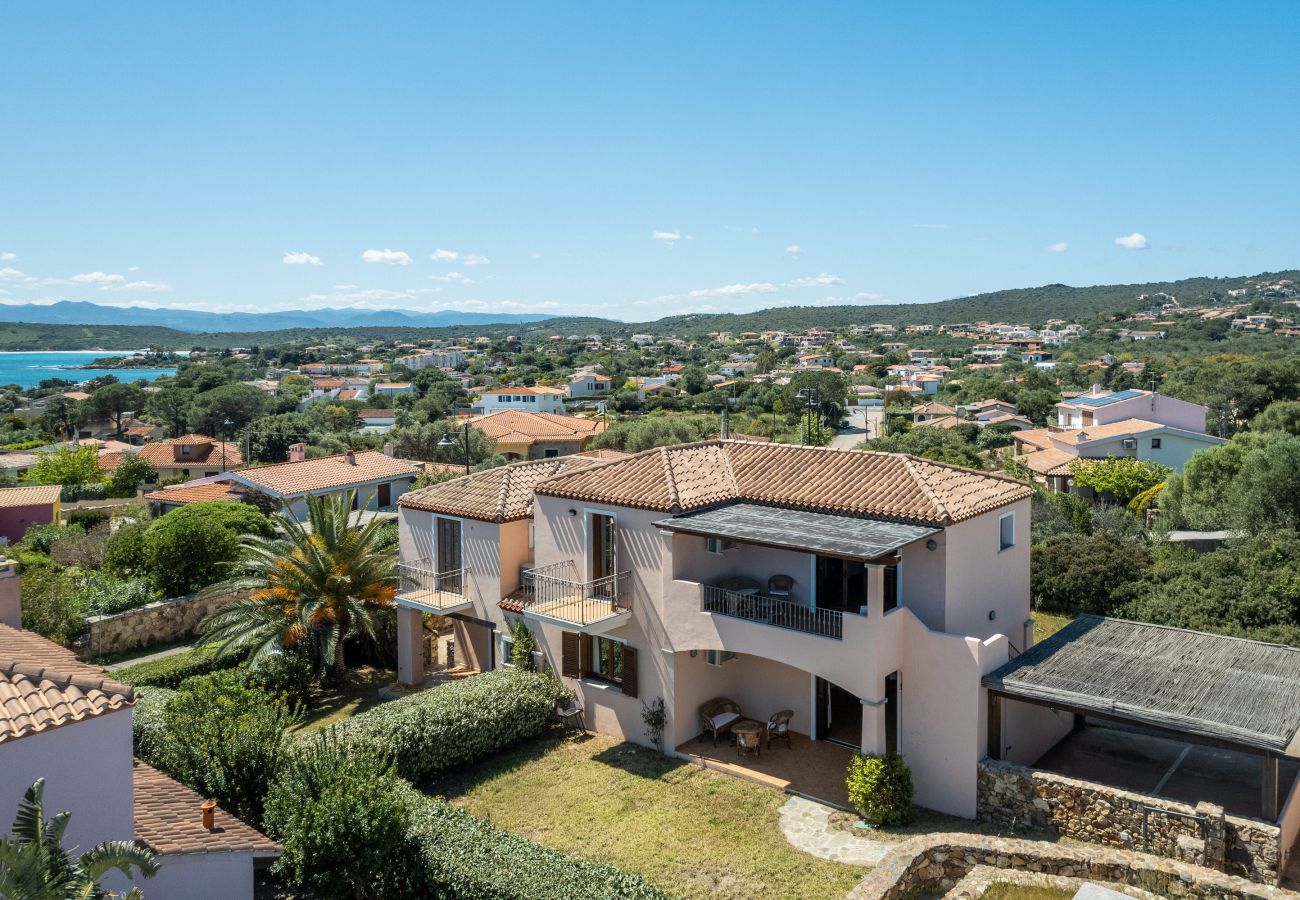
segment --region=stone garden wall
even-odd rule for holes
[[[1025,828],[1044,830],[1090,843],[1151,853],[1272,884],[1277,882],[1280,832],[1276,826],[1264,822],[1225,815],[1222,807],[1204,802],[1194,807],[1157,797],[1070,778],[1042,770],[986,759],[979,764],[977,804],[978,820],[1008,829]]]
[[[175,641],[192,636],[203,619],[236,598],[237,593],[231,592],[206,596],[192,595],[166,600],[116,614],[90,617],[88,636],[81,650],[81,656],[89,658]]]
[[[1129,886],[1161,898],[1190,898],[1194,900],[1294,900],[1295,893],[1193,864],[1115,848],[1071,846],[1029,840],[956,833],[918,836],[896,846],[847,896],[847,900],[904,900],[924,892],[941,894],[948,900],[976,897],[995,879],[987,873],[968,882],[964,879],[979,867]]]

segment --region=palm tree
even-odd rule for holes
[[[133,868],[138,868],[145,878],[153,877],[160,866],[152,852],[130,841],[121,840],[103,842],[80,856],[74,856],[61,846],[71,813],[65,811],[56,815],[47,823],[44,816],[43,789],[45,780],[41,778],[33,783],[20,803],[10,836],[0,837],[0,896],[12,900],[101,900],[112,896],[97,883],[112,870],[119,870],[130,880]],[[138,900],[141,896],[139,889],[131,889],[124,900]]]
[[[305,525],[286,512],[272,518],[279,534],[271,539],[248,534],[241,539],[240,576],[214,586],[208,591],[248,590],[249,596],[226,605],[202,622],[200,643],[217,645],[218,654],[248,651],[253,659],[293,648],[309,647],[335,682],[341,683],[345,675],[344,648],[346,637],[359,633],[374,636],[374,612],[391,606],[396,592],[396,553],[383,545],[382,525],[376,518],[363,525],[359,513],[352,515],[355,492],[349,491],[340,495],[308,497],[308,520]]]

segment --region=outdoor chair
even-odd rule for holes
[[[728,733],[732,724],[742,719],[739,704],[727,698],[719,697],[711,700],[702,705],[699,710],[701,733],[698,739],[702,742],[706,733],[712,736],[713,744],[716,748],[719,735]]]
[[[762,737],[761,731],[757,729],[747,729],[735,732],[737,756],[742,757],[752,752],[756,756],[761,755]]]
[[[790,733],[790,722],[793,716],[793,710],[785,709],[773,714],[769,719],[766,728],[767,746],[770,750],[773,737],[786,739],[788,749],[792,749]]]
[[[785,599],[789,599],[794,583],[794,579],[790,576],[782,574],[777,574],[770,577],[768,581],[768,595],[775,597]]]
[[[566,729],[576,729],[586,733],[585,723],[583,718],[584,712],[583,706],[577,703],[573,698],[565,697],[556,702],[556,714]]]

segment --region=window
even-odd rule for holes
[[[511,636],[503,634],[500,640],[500,662],[503,667],[510,667],[513,665],[512,660],[514,646],[514,642]]]
[[[1015,513],[1008,513],[1000,517],[999,524],[999,552],[1012,547],[1015,545]]]
[[[1161,449],[1162,445],[1162,438],[1151,438],[1151,449]]]
[[[621,683],[623,679],[624,657],[624,645],[617,641],[606,637],[592,636],[592,646],[591,675],[600,678],[613,682]]]
[[[556,448],[549,448],[544,451],[544,458],[554,458],[559,456],[559,450]]]

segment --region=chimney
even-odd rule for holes
[[[204,829],[211,832],[215,830],[215,811],[216,805],[214,800],[206,799],[201,804],[202,825]]]
[[[1090,393],[1093,395],[1098,395],[1102,393],[1103,389],[1101,383],[1093,383],[1090,388]]]
[[[348,449],[345,454],[345,461],[350,465],[356,465],[356,458],[354,450]]]
[[[393,457],[394,447],[392,442],[385,442],[383,446],[383,452],[387,457]]]
[[[289,462],[303,462],[305,459],[305,445],[302,443],[294,443],[289,446]]]
[[[21,592],[20,579],[16,573],[13,561],[0,556],[0,624],[6,625],[16,629],[21,629]]]

